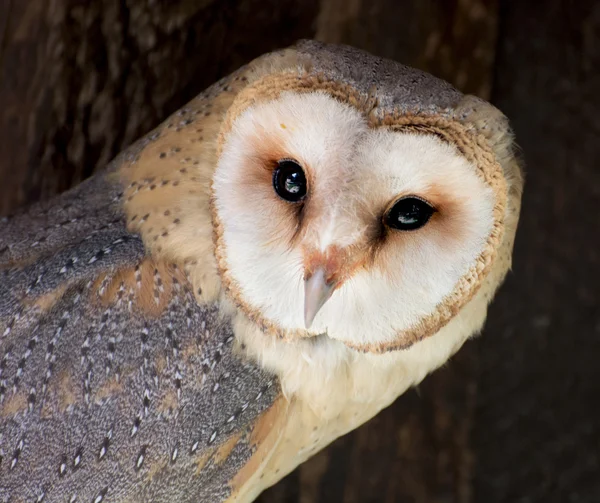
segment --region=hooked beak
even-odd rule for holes
[[[304,314],[305,328],[309,329],[313,322],[316,315],[325,303],[331,296],[335,287],[335,282],[327,281],[326,276],[325,269],[320,267],[315,270],[313,274],[305,280],[305,293]]]

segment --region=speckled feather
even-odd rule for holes
[[[329,45],[310,40],[303,40],[297,44],[299,54],[309,58],[312,73],[322,75],[329,80],[350,84],[353,88],[362,93],[375,95],[380,112],[396,111],[406,113],[438,112],[455,107],[464,96],[448,83],[419,70],[388,59],[380,58],[348,46],[340,45]]]
[[[279,391],[275,379],[251,363],[241,361],[232,353],[233,335],[231,327],[211,305],[198,306],[182,268],[156,262],[146,256],[141,239],[126,230],[120,206],[121,187],[103,175],[88,181],[66,195],[5,220],[0,227],[1,262],[0,307],[0,501],[190,501],[222,501],[230,495],[229,483],[255,450],[250,439],[253,422],[272,405]],[[224,444],[229,452],[218,452]]]

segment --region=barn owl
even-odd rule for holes
[[[262,56],[215,84],[117,157],[106,169],[66,193],[5,218],[0,225],[0,501],[89,502],[248,502],[331,441],[365,422],[447,360],[483,325],[488,304],[509,269],[523,183],[507,119],[493,106],[427,74],[349,47],[302,41],[291,47]]]

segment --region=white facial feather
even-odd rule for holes
[[[481,254],[493,224],[494,193],[476,173],[476,168],[451,146],[434,136],[369,128],[365,118],[355,109],[323,93],[285,93],[277,100],[252,106],[237,118],[226,140],[214,177],[215,207],[220,219],[228,272],[246,303],[283,329],[304,330],[304,264],[307,247],[323,250],[331,246],[343,248],[364,243],[368,229],[381,224],[382,211],[402,195],[416,195],[432,202],[441,201],[440,220],[415,231],[389,231],[379,256],[373,262],[357,269],[334,293],[317,315],[310,331],[313,335],[326,332],[329,337],[351,343],[379,343],[393,340],[434,311]],[[302,236],[296,242],[293,237],[299,225],[290,214],[289,203],[283,201],[274,193],[269,176],[263,176],[265,150],[276,157],[294,159],[303,166],[309,181],[309,196]]]

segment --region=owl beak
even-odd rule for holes
[[[325,303],[331,296],[335,288],[335,282],[327,281],[324,268],[320,267],[315,270],[313,274],[305,280],[305,295],[304,314],[305,328],[309,329],[319,311]]]

